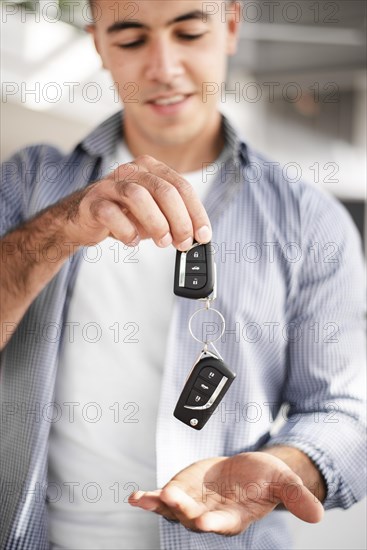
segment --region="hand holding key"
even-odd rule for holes
[[[17,253],[10,255],[1,279],[6,290],[2,302],[1,319],[6,321],[11,330],[5,331],[0,340],[0,350],[6,345],[29,306],[65,263],[80,247],[98,243],[110,236],[127,245],[136,246],[140,240],[150,238],[160,247],[167,247],[172,243],[177,249],[187,250],[194,240],[203,243],[210,241],[212,233],[209,218],[195,190],[183,177],[163,163],[149,156],[140,156],[130,163],[121,165],[106,177],[66,197],[42,211],[33,218],[7,234],[2,240],[2,246],[12,249]],[[40,254],[40,261],[35,262],[32,255],[24,255],[22,251],[25,242],[30,249],[47,250],[51,243],[61,252],[58,260],[49,260],[47,254]]]
[[[64,201],[68,223],[68,235],[73,242],[78,242],[82,245],[99,242],[108,236],[112,236],[126,244],[136,245],[141,239],[152,238],[158,247],[165,247],[172,243],[177,249],[186,250],[192,245],[193,239],[206,244],[211,238],[211,229],[210,222],[205,210],[194,189],[182,176],[166,165],[149,156],[144,155],[129,163],[121,165],[107,177],[76,193]]]

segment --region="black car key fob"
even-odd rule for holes
[[[201,430],[217,407],[235,378],[236,374],[231,371],[222,360],[209,353],[195,364],[185,384],[174,411],[174,416],[180,421],[197,430]]]
[[[194,243],[192,247],[186,252],[177,251],[176,258],[174,284],[174,294],[185,298],[198,299],[209,297],[215,289],[215,267],[211,243],[204,244]]]

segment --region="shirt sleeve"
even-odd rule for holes
[[[0,227],[0,235],[2,236],[8,232],[12,227],[19,225],[22,221],[24,213],[24,189],[23,185],[26,168],[25,161],[26,155],[21,151],[2,163],[1,168],[0,199],[1,208]]]
[[[365,495],[366,456],[365,445],[365,320],[365,278],[363,257],[359,237],[352,221],[342,205],[335,200],[312,191],[307,191],[301,203],[301,231],[304,237],[302,247],[303,257],[297,270],[297,290],[289,301],[287,375],[283,390],[283,402],[288,404],[287,419],[279,430],[268,440],[267,447],[278,444],[296,447],[306,453],[321,471],[327,486],[327,496],[323,506],[327,509],[337,507],[347,508]]]
[[[0,237],[4,235],[28,219],[40,209],[32,203],[32,199],[34,191],[39,188],[37,192],[45,192],[42,186],[47,185],[47,162],[53,165],[60,159],[60,152],[54,147],[47,145],[37,145],[24,148],[5,161],[1,165],[0,198],[1,211],[0,230]]]

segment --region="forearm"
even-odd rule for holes
[[[326,487],[325,482],[319,470],[307,455],[295,447],[276,445],[276,446],[263,449],[261,451],[270,454],[284,461],[302,480],[305,485],[322,503],[326,497]]]
[[[51,207],[33,219],[8,234],[0,241],[1,249],[0,307],[0,323],[1,329],[0,350],[5,346],[32,302],[60,269],[69,256],[75,253],[80,244],[71,242],[66,230],[67,224],[67,203],[60,204]]]

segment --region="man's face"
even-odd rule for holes
[[[221,85],[225,78],[227,57],[235,52],[238,27],[233,6],[225,11],[225,1],[179,0],[97,0],[96,23],[92,31],[105,68],[109,70],[117,86],[125,108],[125,120],[130,129],[150,142],[161,146],[182,144],[201,134],[217,115],[217,96],[203,96],[203,86],[206,82]]]

